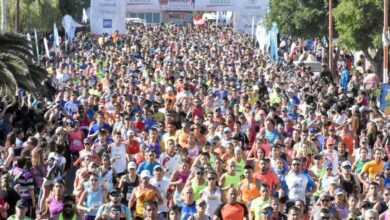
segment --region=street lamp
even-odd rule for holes
[[[387,83],[388,81],[388,56],[389,50],[388,52],[389,46],[388,37],[388,0],[384,0],[384,23],[383,32],[384,38],[388,38],[387,39],[383,41],[383,83]]]
[[[328,63],[330,72],[332,73],[332,76],[334,76],[333,69],[333,30],[332,13],[332,1],[334,0],[328,0],[328,11],[329,9],[328,18],[328,27],[329,43],[328,47],[329,51],[328,53],[329,53]]]

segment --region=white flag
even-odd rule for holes
[[[88,19],[88,18],[85,8],[83,8],[82,22],[85,23],[87,23]]]
[[[58,30],[55,22],[53,25],[53,31],[54,37],[53,44],[53,48],[56,48],[60,46],[59,41],[59,37]]]
[[[46,38],[44,38],[44,44],[46,55],[49,59],[50,58],[49,47],[48,48],[48,43]]]
[[[35,27],[34,30],[34,35],[36,47],[37,58],[37,62],[39,62],[39,48],[38,41],[38,37],[37,32]]]

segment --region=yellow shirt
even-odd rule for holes
[[[368,173],[370,181],[374,181],[375,178],[375,174],[379,174],[382,173],[383,165],[384,165],[384,161],[376,162],[378,161],[373,160],[371,161],[366,163],[363,167],[361,171],[361,173]]]
[[[261,198],[257,198],[253,200],[250,208],[250,212],[253,214],[255,220],[261,220],[262,210],[263,212],[263,207],[271,202],[270,199],[269,199],[265,201]]]

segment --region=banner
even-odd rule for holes
[[[92,33],[97,34],[105,34],[103,33],[113,34],[117,29],[121,35],[126,33],[125,17],[126,19],[126,1],[118,0],[91,0],[90,22],[91,28]]]
[[[182,11],[234,11],[234,6],[235,0],[127,0],[127,11],[134,11],[138,10],[143,11],[152,11],[162,10],[167,11],[175,10]],[[238,3],[240,2],[236,0]]]
[[[265,17],[266,13],[267,7],[269,0],[243,0],[241,1],[236,1],[236,4],[234,8],[234,14],[233,19],[234,17],[233,23],[235,32],[242,32],[247,34],[251,34],[252,32],[252,22],[254,18],[254,23],[257,24],[261,19]]]
[[[389,115],[390,115],[390,84],[388,83],[384,84],[383,83],[380,95],[380,107],[384,114]]]
[[[127,10],[132,11],[136,10],[147,11],[156,11],[161,10],[160,4],[159,0],[127,0]]]

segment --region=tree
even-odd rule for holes
[[[47,72],[40,67],[32,63],[32,50],[26,37],[20,34],[2,33],[0,36],[0,87],[9,94],[14,94],[17,88],[21,88],[31,93],[36,96],[42,95],[45,91],[42,81],[46,78]]]
[[[269,6],[270,10],[267,16],[267,23],[270,24],[274,21],[277,22],[281,34],[298,38],[302,37],[305,38],[309,38],[318,37],[322,36],[327,35],[327,28],[328,22],[327,14],[328,10],[327,5],[328,0],[270,0]]]
[[[375,68],[379,77],[382,78],[382,68],[379,67],[383,60],[383,54],[381,38],[383,27],[383,0],[342,0],[338,6],[333,11],[335,22],[335,28],[339,34],[338,38],[339,44],[353,50],[361,50],[369,61]],[[378,51],[374,57],[369,54],[369,48],[374,49],[378,49]]]
[[[6,5],[7,15],[6,22],[7,28],[6,26],[7,31],[15,30],[26,33],[31,31],[31,28],[36,28],[41,32],[52,32],[53,22],[60,23],[62,17],[59,4],[59,0],[17,0],[19,3],[19,14],[17,8],[17,4],[13,1],[5,1]],[[19,18],[19,22],[16,22],[17,17]],[[16,23],[19,25],[16,28]]]

